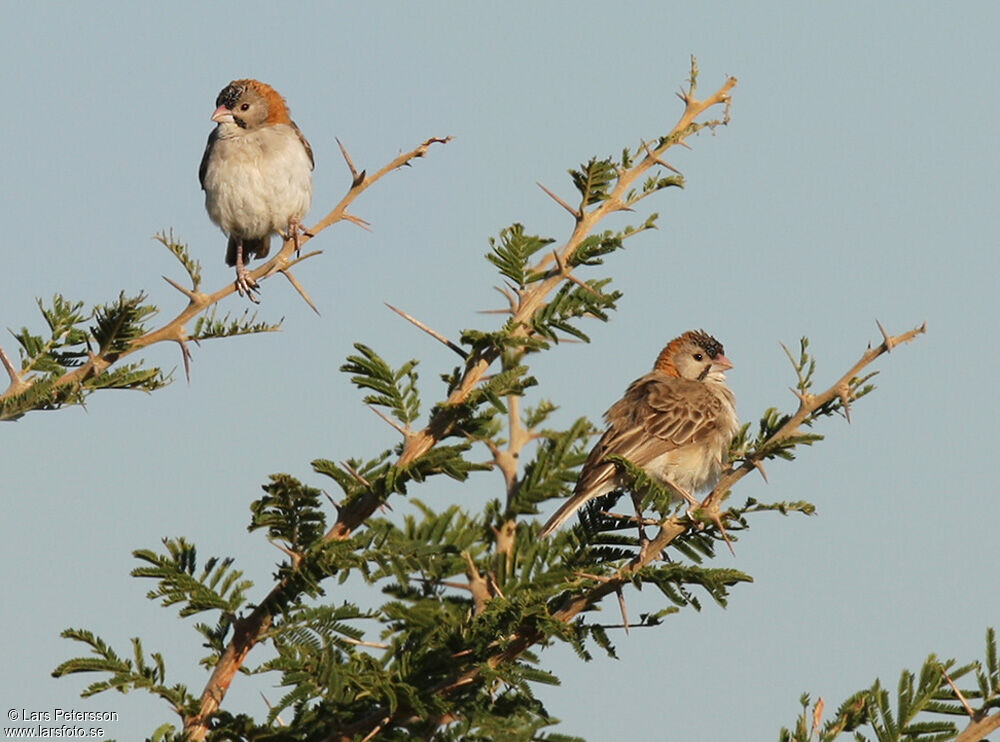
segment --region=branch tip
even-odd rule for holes
[[[371,232],[372,230],[369,222],[361,218],[349,213],[345,210],[342,215],[343,219],[367,231]]]
[[[729,549],[733,557],[737,557],[732,543],[722,522],[721,516],[716,508],[711,514],[711,519],[713,523],[718,529],[722,537]]]
[[[351,466],[347,461],[342,461],[341,466],[345,468],[354,479],[367,488],[371,490],[371,483]]]
[[[190,372],[191,354],[186,340],[183,336],[175,339],[181,350],[186,379],[189,385],[191,380]]]
[[[807,407],[812,404],[814,398],[813,394],[801,392],[794,388],[789,388],[792,393],[798,398],[803,406]]]
[[[321,490],[322,493],[327,499],[339,515],[341,509],[341,505],[328,494],[325,490]]]
[[[891,352],[891,351],[895,344],[894,339],[887,332],[879,320],[876,319],[876,324],[883,338],[883,344],[885,347],[887,352]]]
[[[360,226],[363,220],[357,222],[355,217],[345,216],[347,207],[364,191],[387,174],[409,164],[410,160],[422,156],[433,143],[445,143],[451,140],[451,136],[443,138],[434,137],[426,140],[415,148],[407,152],[400,154],[373,174],[369,176],[365,170],[358,172],[343,144],[337,138],[337,142],[352,174],[352,184],[339,203],[308,231],[315,235],[338,221],[345,220],[352,221]]]
[[[441,334],[405,312],[390,304],[384,303],[388,308],[396,313],[445,345],[462,357],[463,359],[467,359],[467,352]]]
[[[366,407],[378,416],[405,437],[409,437],[410,431],[398,424],[398,423],[387,416],[375,407],[370,404],[366,404]]]
[[[305,290],[294,276],[289,268],[286,267],[279,270],[286,278],[296,290],[302,298],[317,315],[321,316],[320,312]]]
[[[577,222],[582,219],[582,215],[581,211],[573,208],[553,192],[540,183],[536,182],[537,185],[548,195],[571,214]]]
[[[200,302],[199,295],[193,291],[188,289],[166,276],[161,276],[165,281],[174,288],[186,296],[190,300],[192,304],[199,304]]]
[[[683,175],[683,173],[678,169],[656,156],[650,148],[647,142],[641,139],[641,144],[651,161],[679,175]]]
[[[0,364],[2,364],[10,380],[10,386],[15,387],[23,383],[20,375],[2,347],[0,347]]]
[[[620,585],[616,589],[617,596],[624,629],[626,635],[629,635],[629,623],[624,595]]]
[[[944,666],[939,663],[940,671],[948,684],[968,715],[972,720],[976,720],[976,713],[972,708],[968,701],[949,675]]]
[[[762,478],[765,482],[769,484],[769,482],[763,462],[759,460],[755,460],[751,462],[754,467],[760,474]]]
[[[849,424],[851,421],[850,410],[851,396],[848,382],[840,386],[838,395],[844,411],[845,417]]]
[[[335,139],[346,162],[352,175],[352,188],[357,187],[360,183],[364,181],[365,175],[363,171],[359,174],[355,166],[344,145],[336,136]]]

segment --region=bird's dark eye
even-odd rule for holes
[[[694,359],[699,362],[703,360],[703,356],[701,353],[697,353],[694,355]]]
[[[247,103],[242,103],[244,104],[241,104],[240,109],[242,111],[247,111],[251,105]]]

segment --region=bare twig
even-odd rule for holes
[[[558,274],[577,285],[597,297],[602,298],[601,293],[580,279],[572,273],[572,267],[567,264],[565,260],[557,251],[553,251],[552,254],[558,269]]]
[[[814,705],[812,731],[811,734],[815,734],[819,731],[822,718],[822,715],[825,703],[821,696]]]
[[[352,466],[347,461],[342,461],[341,464],[355,480],[363,486],[371,489],[371,483]]]
[[[492,597],[489,590],[488,582],[482,575],[477,567],[468,551],[464,550],[461,555],[467,564],[466,575],[469,580],[469,588],[473,598],[474,614],[477,615],[481,613],[485,610],[487,604]]]
[[[344,145],[339,138],[335,138],[342,154],[352,174],[352,187],[358,185],[364,180],[365,174],[364,172],[359,173],[356,168]]]
[[[2,364],[9,378],[9,384],[8,388],[0,398],[8,395],[13,396],[27,390],[31,386],[24,381],[14,365],[1,346],[0,348],[0,364]]]
[[[198,301],[199,297],[198,293],[188,289],[166,276],[161,276],[167,283],[187,297],[191,301]]]
[[[622,623],[627,636],[629,633],[629,623],[623,589],[619,586],[616,591],[620,611],[622,618]]]
[[[268,539],[269,543],[287,556],[288,556],[291,561],[292,566],[295,567],[301,562],[302,556],[300,553],[296,552],[284,545],[272,539]]]
[[[394,420],[387,416],[374,406],[370,405],[366,405],[367,407],[384,421],[405,437],[409,434],[409,431]]]
[[[269,711],[273,710],[273,705],[269,701],[262,691],[260,694],[263,700]],[[275,719],[281,727],[288,726],[278,714]]]
[[[176,341],[181,350],[184,369],[187,382],[190,383],[191,375],[190,377],[191,355],[190,350],[187,344],[187,338],[178,338]]]
[[[388,173],[410,164],[412,160],[423,157],[432,145],[449,143],[452,137],[448,136],[443,138],[434,137],[427,140],[412,150],[399,155],[372,175],[366,175],[364,170],[358,174],[341,144],[341,150],[348,162],[354,176],[351,188],[339,204],[314,226],[310,228],[309,232],[316,234],[332,224],[344,219],[344,213],[349,205],[365,190]]]
[[[970,722],[967,728],[954,738],[954,742],[983,742],[988,734],[993,731],[1000,729],[1000,711],[991,715],[987,715]]]
[[[425,324],[403,311],[390,304],[386,303],[386,306],[399,315],[413,324],[445,345],[466,360],[468,354],[465,350],[445,337],[445,336],[429,327]]]
[[[391,720],[392,716],[388,715],[383,718],[380,723],[375,726],[370,733],[363,738],[360,742],[371,742]]]
[[[347,636],[342,636],[337,639],[339,640],[352,645],[378,649],[389,649],[391,645],[378,642],[371,642],[357,639]]]
[[[829,402],[840,397],[845,386],[877,358],[899,344],[911,341],[926,331],[926,322],[922,325],[895,336],[884,335],[883,343],[875,348],[868,348],[850,369],[821,394],[795,394],[799,399],[799,407],[795,414],[777,431],[768,440],[765,444],[778,443],[796,435],[800,432],[799,428],[813,412]],[[717,507],[723,495],[738,481],[751,471],[757,468],[757,464],[762,460],[758,457],[751,457],[744,460],[743,464],[737,468],[726,471],[713,490],[702,503],[703,508]]]
[[[540,183],[536,183],[541,189],[561,206],[565,209],[578,221],[582,218],[581,212],[578,210],[573,208],[557,195],[549,189]]]
[[[372,231],[371,228],[370,223],[363,219],[352,214],[345,212],[342,215],[342,219],[358,226],[367,231]]]
[[[660,166],[679,175],[683,175],[680,170],[661,159],[652,152],[647,142],[643,141],[642,140],[641,145],[649,158]]]
[[[765,483],[769,483],[765,468],[763,462],[758,460],[753,462],[754,467],[757,469]]]
[[[280,270],[280,273],[286,277],[286,278],[312,310],[319,316],[320,312],[308,294],[293,274],[290,269],[285,268]]]
[[[954,682],[945,669],[943,665],[939,665],[942,675],[965,710],[970,719],[976,719],[976,713],[972,708],[965,696]]]

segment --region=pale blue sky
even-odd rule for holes
[[[686,79],[689,54],[698,55],[704,93],[737,75],[732,124],[670,156],[689,182],[646,203],[661,215],[659,231],[638,238],[608,265],[624,298],[610,325],[591,325],[593,344],[565,346],[535,364],[541,392],[561,404],[561,423],[583,413],[595,420],[650,364],[663,343],[686,328],[705,327],[725,343],[740,414],[754,421],[767,406],[791,407],[793,376],[779,345],[808,334],[819,363],[817,384],[834,380],[878,337],[876,318],[894,332],[928,321],[928,335],[877,363],[879,391],[856,406],[851,426],[838,418],[821,425],[829,439],[769,468],[770,484],[747,478],[733,496],[814,501],[818,518],[760,516],[719,564],[748,571],[757,582],[735,589],[729,608],[682,613],[663,628],[615,638],[620,658],[582,665],[564,648],[545,653],[564,685],[539,691],[564,731],[601,741],[627,738],[769,740],[794,719],[802,690],[836,703],[879,676],[892,688],[902,667],[916,668],[929,652],[966,661],[981,656],[985,627],[1000,625],[1000,593],[995,584],[1000,502],[994,492],[997,343],[997,79],[1000,7],[993,3],[615,3],[61,4],[39,2],[0,8],[0,69],[6,112],[0,124],[0,217],[8,226],[0,292],[0,326],[42,328],[34,300],[57,292],[92,303],[142,288],[171,316],[181,301],[159,276],[182,277],[179,266],[149,238],[170,227],[202,262],[208,289],[233,280],[223,261],[225,239],[204,212],[196,175],[217,92],[232,78],[256,76],[282,91],[316,155],[314,221],[336,202],[349,182],[334,136],[370,171],[429,136],[455,135],[455,141],[366,193],[353,209],[374,231],[337,224],[313,244],[326,252],[297,271],[324,314],[317,318],[279,278],[265,282],[261,317],[285,320],[282,333],[206,344],[194,350],[192,378],[149,397],[129,393],[95,395],[88,408],[36,414],[0,428],[4,610],[0,694],[3,708],[117,710],[122,720],[108,729],[121,742],[141,738],[170,717],[165,707],[140,695],[77,698],[90,678],[51,679],[49,672],[81,648],[57,637],[65,626],[92,628],[123,652],[134,634],[165,655],[170,681],[203,687],[198,639],[188,624],[143,598],[150,586],[129,577],[131,549],[156,547],[163,536],[187,536],[203,555],[233,554],[263,596],[278,552],[247,530],[248,504],[271,472],[288,472],[331,491],[308,462],[372,454],[396,441],[337,369],[356,339],[377,348],[392,363],[420,357],[426,409],[441,391],[436,376],[454,365],[449,352],[390,313],[382,302],[398,305],[450,336],[495,320],[474,312],[499,305],[486,239],[513,221],[561,240],[570,220],[534,183],[568,196],[567,168],[666,132],[681,110],[674,93]],[[273,699],[282,691],[240,676],[226,706],[262,714],[259,689]],[[499,475],[482,475],[464,495],[479,504],[499,491]],[[176,366],[176,348],[152,349],[149,363]],[[657,602],[645,594],[629,598],[632,616]],[[431,504],[445,496],[436,481],[418,492]],[[246,303],[233,296],[223,307],[241,313]],[[333,587],[332,599],[365,599]]]

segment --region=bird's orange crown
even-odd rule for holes
[[[252,79],[233,80],[218,96],[216,105],[224,105],[228,108],[232,108],[246,89],[252,89],[265,100],[267,104],[268,116],[264,123],[269,124],[290,123],[291,119],[285,99],[271,86],[258,80]]]

